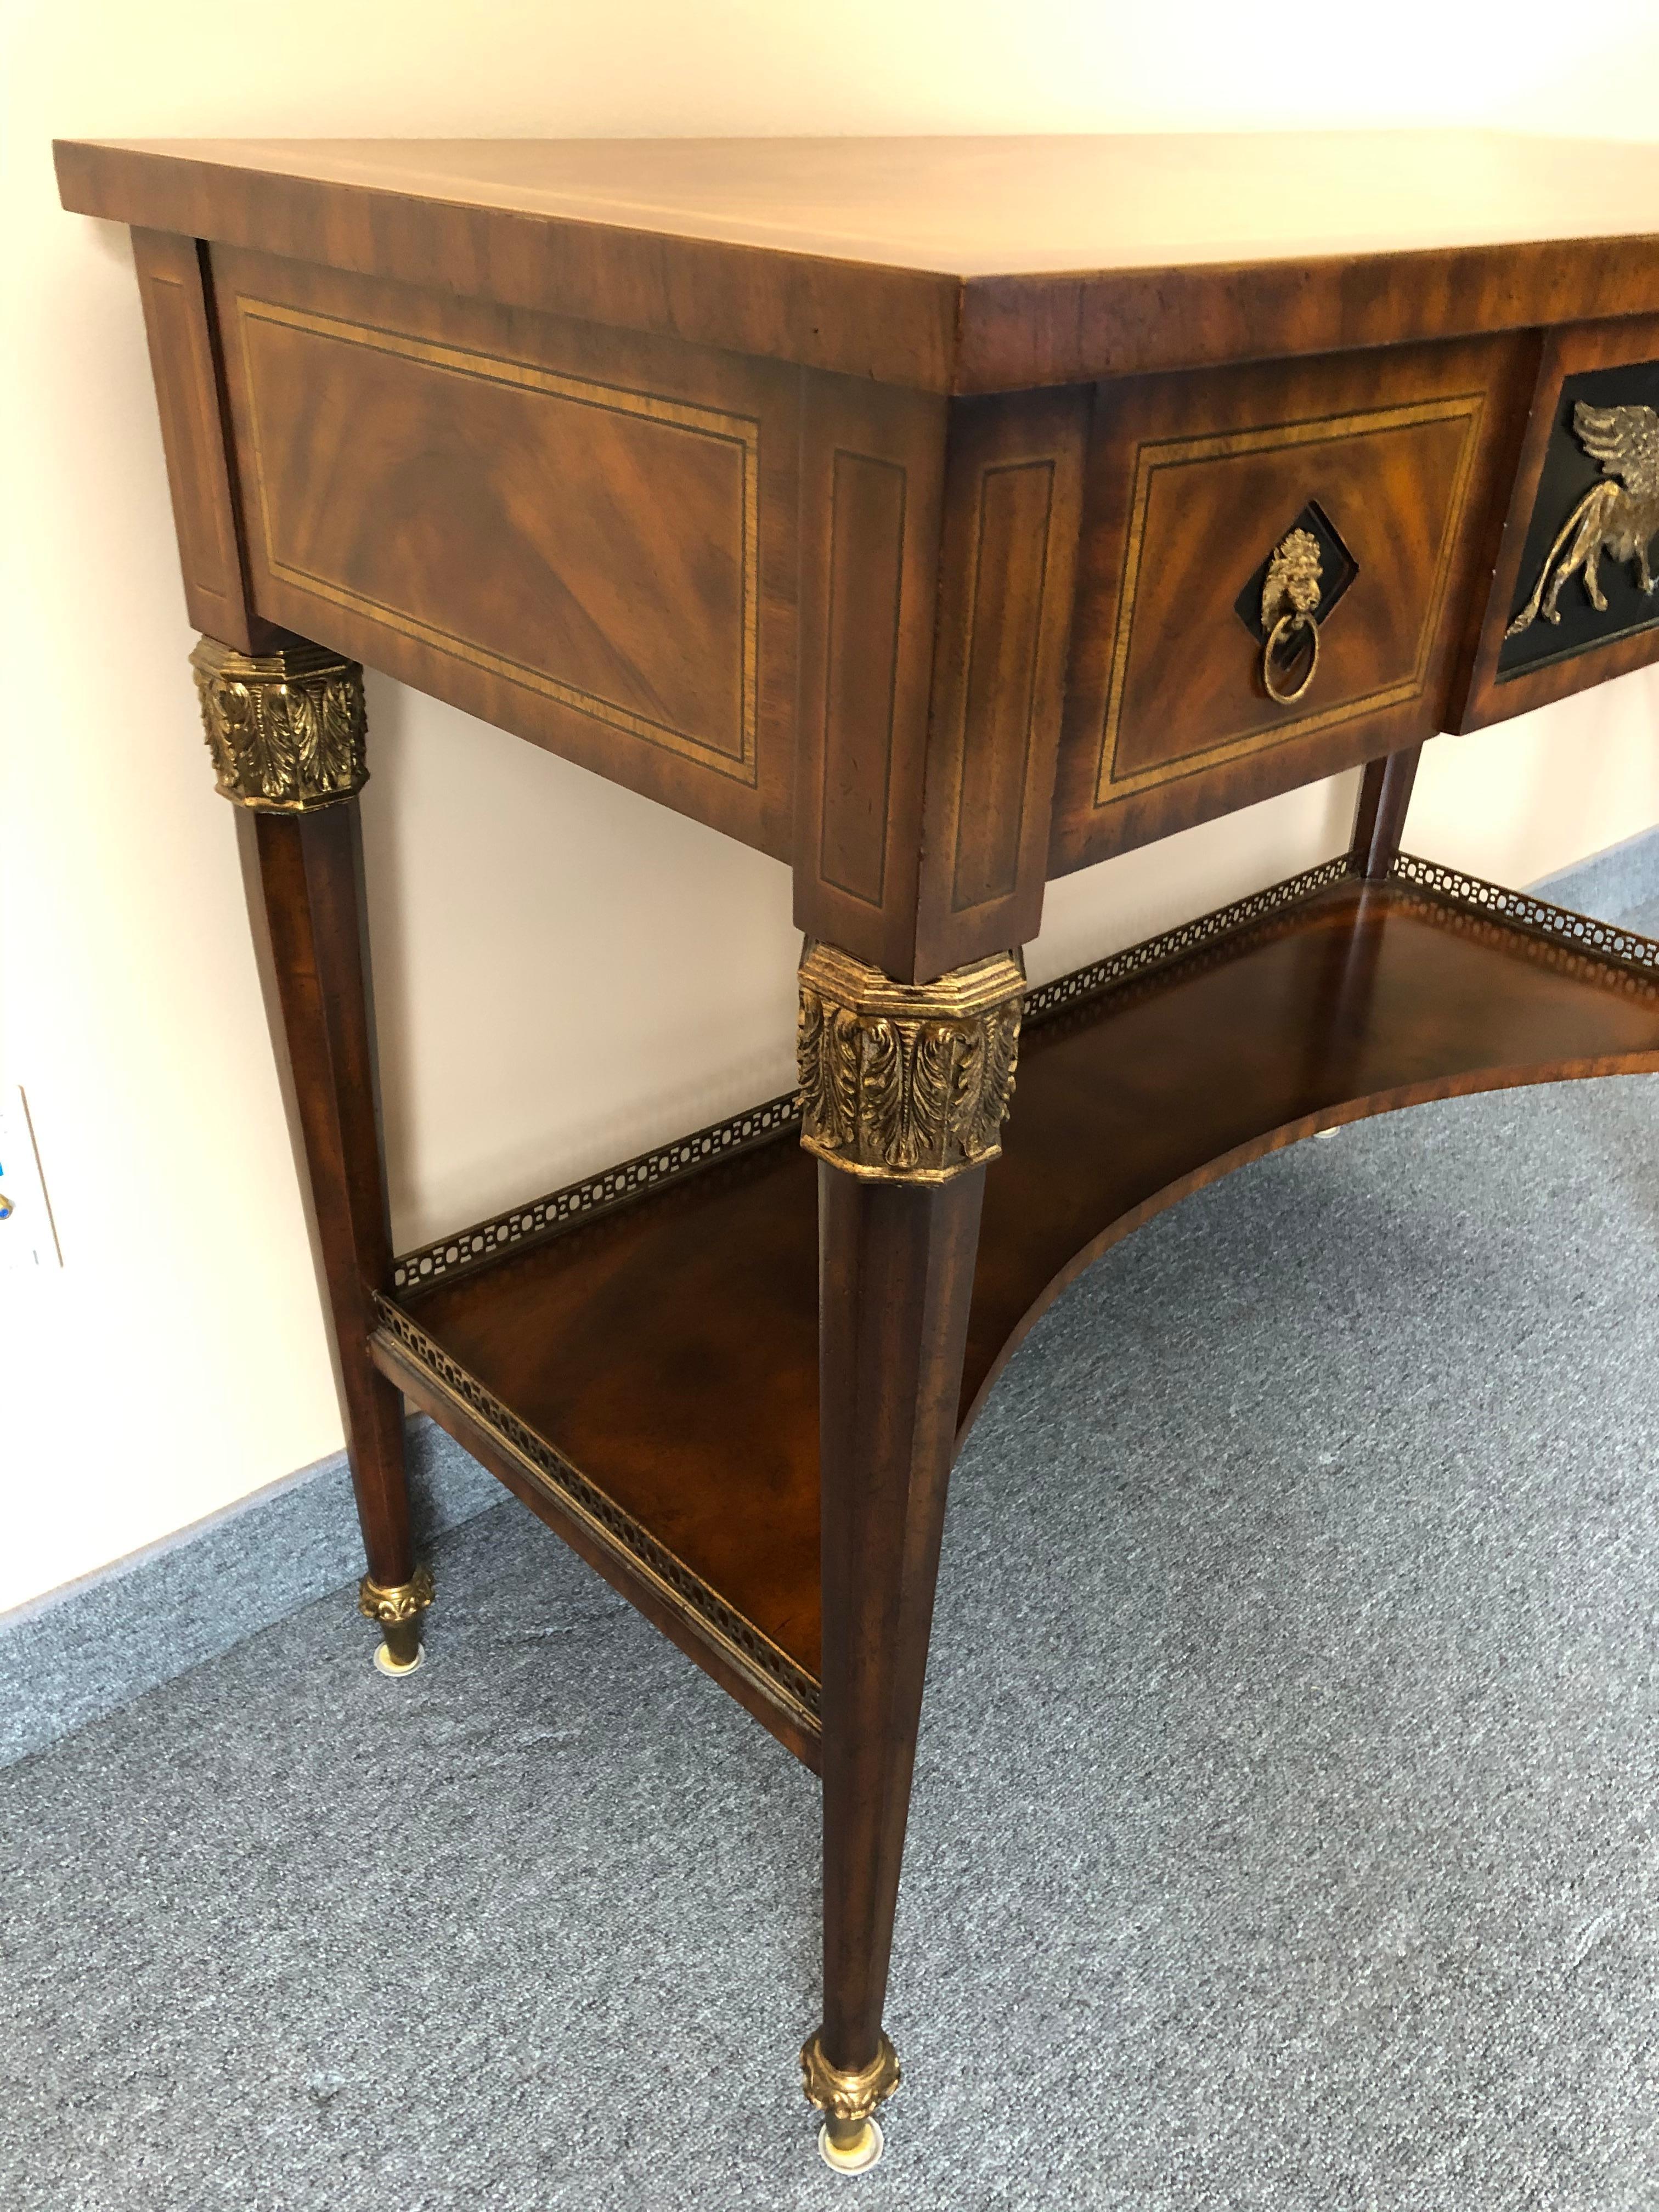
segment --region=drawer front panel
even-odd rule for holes
[[[1516,341],[1375,354],[1102,387],[1051,866],[1055,873],[1425,736],[1442,726],[1472,557],[1492,531],[1497,434],[1515,413]],[[1263,580],[1275,553],[1298,532],[1316,547],[1318,659],[1304,692],[1287,704],[1270,696],[1264,678]],[[1291,630],[1294,681],[1308,673],[1304,644]]]
[[[1479,392],[1425,404],[1274,427],[1263,432],[1147,444],[1139,453],[1096,800],[1104,803],[1183,770],[1194,770],[1421,696],[1473,465],[1483,401]],[[1267,698],[1261,682],[1261,641],[1236,609],[1243,576],[1279,543],[1310,502],[1328,520],[1353,562],[1355,585],[1321,624],[1321,664],[1304,702],[1288,711]]]
[[[1552,335],[1546,346],[1464,719],[1466,727],[1504,719],[1659,659],[1659,319],[1589,325]]]
[[[358,656],[763,848],[787,851],[792,778],[797,400],[790,371],[640,338],[222,252],[214,267],[255,598],[263,615]]]

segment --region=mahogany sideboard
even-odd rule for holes
[[[573,143],[197,142],[59,145],[64,204],[132,226],[210,759],[235,814],[319,1258],[385,1671],[416,1665],[432,1577],[411,1550],[403,1462],[405,1399],[441,1424],[823,1780],[823,2010],[801,2063],[831,2165],[867,2166],[899,2065],[881,2025],[949,1466],[973,1415],[1032,1318],[1103,1248],[1188,1191],[1271,1149],[1356,1117],[1476,1089],[1659,1066],[1659,945],[1401,852],[1419,747],[1659,660],[1659,148],[1409,134],[1243,138]],[[365,661],[787,863],[802,932],[798,1091],[401,1256],[388,1233],[359,853]],[[1298,878],[1033,991],[1020,965],[1051,877],[1364,763],[1352,844]]]

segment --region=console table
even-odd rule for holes
[[[59,145],[64,204],[132,226],[210,757],[240,832],[276,1041],[309,1197],[385,1672],[416,1666],[432,1576],[410,1550],[403,1401],[424,1408],[823,1780],[823,2005],[801,2065],[831,2164],[867,2166],[899,2065],[881,2025],[949,1466],[974,1414],[1033,1317],[1107,1245],[1194,1188],[1275,1147],[1358,1116],[1496,1085],[1659,1067],[1659,945],[1403,854],[1401,836],[1419,747],[1659,659],[1659,148],[1406,134],[1256,138],[572,143],[198,142]],[[798,1091],[401,1256],[388,1235],[360,865],[364,661],[788,863],[801,931]],[[1029,992],[1020,962],[1051,878],[1302,783],[1365,765],[1352,848],[1239,904]]]

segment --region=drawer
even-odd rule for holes
[[[1583,325],[1553,334],[1547,339],[1461,727],[1473,728],[1508,718],[1659,659],[1659,319]]]
[[[1500,456],[1513,448],[1535,355],[1535,340],[1508,337],[1105,385],[1098,391],[1050,865],[1059,873],[1449,727],[1475,576],[1498,536]],[[1312,588],[1300,614],[1282,587],[1291,568]],[[1263,662],[1268,632],[1282,613],[1270,670]]]

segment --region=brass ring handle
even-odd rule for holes
[[[1293,704],[1307,692],[1319,664],[1320,636],[1318,623],[1310,613],[1291,611],[1278,618],[1264,643],[1261,672],[1262,682],[1269,697],[1282,707]],[[1287,638],[1304,630],[1311,635],[1312,650],[1304,676],[1291,690],[1281,690],[1273,678],[1274,655]]]

